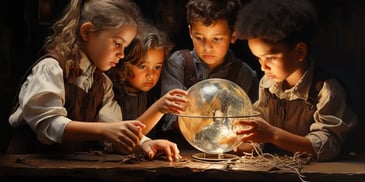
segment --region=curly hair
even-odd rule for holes
[[[241,6],[240,0],[189,0],[186,6],[187,10],[187,21],[190,25],[193,23],[198,21],[202,23],[207,26],[211,25],[218,20],[227,20],[230,29],[231,29],[233,32],[237,14]]]
[[[113,68],[107,73],[116,85],[121,84],[123,85],[128,78],[134,76],[132,70],[131,66],[138,66],[144,63],[146,58],[147,52],[150,49],[163,49],[164,53],[164,59],[168,58],[174,45],[170,39],[167,33],[146,22],[139,24],[139,31],[136,37],[131,44],[126,50],[125,58],[120,61],[115,68]]]
[[[235,28],[237,33],[238,38],[243,39],[256,38],[260,38],[270,43],[285,42],[291,45],[295,44],[297,42],[302,41],[308,44],[310,43],[317,31],[318,26],[316,9],[310,1],[304,0],[252,0],[243,6],[242,7],[237,16],[237,20]]]

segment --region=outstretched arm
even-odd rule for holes
[[[186,95],[187,97],[187,91],[179,89],[173,89],[168,92],[159,99],[154,103],[139,117],[136,119],[142,122],[146,125],[145,129],[143,130],[143,134],[147,134],[156,124],[161,118],[163,115],[167,113],[180,114],[180,112],[184,110],[184,107],[188,101],[185,97]]]
[[[298,152],[306,152],[311,154],[316,157],[315,152],[309,139],[308,138],[291,133],[283,129],[271,125],[260,117],[255,118],[257,119],[251,120],[240,120],[240,124],[244,126],[249,126],[244,129],[237,131],[237,135],[242,135],[241,140],[246,142],[251,141],[257,143],[271,143],[275,145],[280,148],[293,153]]]

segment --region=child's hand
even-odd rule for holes
[[[104,127],[103,134],[107,140],[113,144],[113,149],[121,153],[131,153],[135,148],[136,147],[143,136],[142,131],[145,127],[145,125],[139,121],[135,120],[130,120],[132,121],[123,121],[119,122],[107,123],[106,127]]]
[[[238,120],[239,124],[245,126],[244,128],[236,131],[236,135],[241,135],[240,139],[244,142],[265,143],[271,142],[272,141],[274,137],[273,130],[274,127],[260,117],[252,117],[254,118],[247,119],[243,119],[239,121]]]
[[[187,91],[180,89],[173,89],[168,92],[157,101],[158,103],[158,110],[163,114],[167,113],[180,114],[180,112],[185,110],[186,104],[187,106],[188,100],[186,99],[187,93]]]
[[[176,144],[170,141],[163,139],[157,139],[155,140],[149,140],[145,142],[141,145],[141,147],[144,153],[151,159],[158,156],[161,153],[165,154],[168,161],[172,161],[181,159],[182,158],[180,154],[180,152]]]
[[[241,155],[245,152],[250,153],[253,151],[253,147],[251,143],[243,143],[237,147],[233,149],[231,153],[238,154],[236,155]]]

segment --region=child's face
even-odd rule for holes
[[[219,65],[223,62],[229,48],[230,44],[235,42],[235,37],[231,35],[233,34],[229,28],[227,21],[223,20],[219,20],[209,26],[206,26],[199,22],[192,23],[189,27],[190,37],[191,37],[194,48],[198,55],[203,61],[209,65],[210,69],[213,69]]]
[[[128,81],[132,86],[141,91],[147,92],[153,88],[157,83],[160,77],[160,75],[162,67],[164,60],[164,52],[163,48],[156,48],[152,49],[148,49],[147,54],[147,56],[145,62],[141,65],[137,66],[135,65],[131,66],[134,76],[132,77],[127,78]]]
[[[85,52],[89,58],[100,70],[105,71],[109,70],[111,67],[115,67],[119,60],[124,57],[124,52],[125,48],[129,45],[136,35],[137,31],[136,27],[132,26],[125,26],[120,29],[116,30],[108,30],[97,32],[90,31],[88,36],[87,34],[87,39],[84,38]]]
[[[298,43],[295,47],[290,47],[282,43],[274,44],[270,44],[258,38],[254,38],[252,39],[248,39],[248,45],[251,51],[257,58],[261,66],[261,69],[269,79],[271,79],[276,82],[287,81],[291,85],[295,85],[303,75],[304,71],[303,72],[304,66],[303,61],[307,51],[302,51],[302,43]]]

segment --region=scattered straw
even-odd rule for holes
[[[303,182],[307,182],[308,181],[304,180],[305,176],[301,174],[300,170],[302,169],[303,165],[305,165],[309,164],[312,159],[312,155],[307,153],[298,153],[300,152],[294,153],[293,157],[289,156],[279,156],[268,153],[264,153],[261,148],[258,144],[250,143],[253,147],[254,151],[252,153],[248,153],[244,152],[242,156],[235,163],[248,164],[259,167],[265,167],[269,169],[270,170],[289,170],[294,172],[298,175],[299,179]]]

